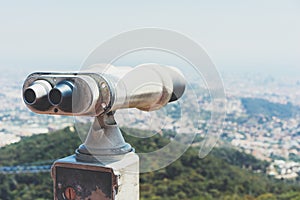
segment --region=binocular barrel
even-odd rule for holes
[[[98,116],[104,113],[124,108],[137,108],[141,110],[149,111],[159,109],[169,102],[178,100],[183,95],[185,88],[185,80],[182,74],[176,68],[154,64],[145,64],[134,68],[118,68],[111,66],[109,70],[103,71],[100,73],[91,72],[71,73],[34,73],[28,76],[23,85],[23,99],[28,108],[37,113],[44,114],[94,116]]]

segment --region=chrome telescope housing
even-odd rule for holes
[[[94,121],[86,137],[85,141],[75,152],[76,156],[76,160],[84,162],[96,162],[107,163],[119,160],[126,154],[134,151],[130,144],[126,143],[118,126],[114,118],[115,111],[119,109],[130,108],[136,108],[145,111],[150,111],[159,109],[170,102],[175,101],[183,95],[185,88],[185,80],[180,71],[173,67],[154,64],[144,64],[133,68],[129,67],[116,67],[109,65],[95,65],[86,70],[79,73],[52,73],[39,72],[29,75],[25,81],[23,87],[23,98],[26,105],[29,109],[36,113],[43,114],[75,116],[89,116],[94,117]]]
[[[185,79],[179,70],[173,67],[154,64],[144,64],[133,68],[129,67],[118,67],[110,66],[97,72],[89,70],[78,73],[51,73],[39,72],[29,75],[25,81],[23,87],[23,99],[28,108],[34,112],[41,114],[45,114],[77,116],[97,116],[124,108],[135,108],[146,111],[150,111],[159,109],[168,103],[177,100],[183,95],[185,88]]]

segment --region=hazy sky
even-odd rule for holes
[[[61,1],[52,0],[48,1],[33,0],[19,1],[0,1],[0,69],[14,68],[19,70],[34,69],[52,69],[56,67],[67,68],[79,66],[92,50],[105,40],[121,32],[143,27],[157,27],[171,29],[183,33],[202,45],[220,70],[225,71],[250,71],[300,74],[300,0],[283,0],[279,1],[273,0],[253,0],[243,1],[239,0],[181,1],[84,1],[69,0]]]

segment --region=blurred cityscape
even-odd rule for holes
[[[284,78],[276,79],[270,76],[266,77],[252,74],[248,74],[243,76],[238,76],[230,78],[230,76],[225,78],[226,93],[228,102],[227,107],[227,117],[221,137],[224,140],[230,142],[231,145],[262,160],[270,161],[270,165],[266,172],[278,179],[293,179],[300,175],[300,100],[300,79]]]
[[[270,163],[267,173],[272,176],[279,179],[292,179],[300,176],[300,79],[282,78],[276,78],[254,74],[223,74],[224,83],[227,100],[227,117],[223,124],[223,131],[220,136],[220,140],[219,145],[229,145]],[[27,109],[21,98],[21,88],[24,77],[21,76],[13,80],[10,76],[1,75],[0,80],[1,89],[0,92],[0,147],[20,141],[24,137],[36,134],[46,133],[63,128],[67,126],[73,126],[75,120],[71,117],[38,115],[31,112]],[[116,117],[121,126],[129,124],[138,128],[150,129],[159,131],[161,128],[178,132],[191,133],[195,132],[193,124],[185,114],[176,114],[176,104],[167,107],[169,111],[164,110],[155,114],[129,110]],[[184,109],[192,113],[194,107],[193,103],[199,103],[204,114],[196,120],[199,121],[197,133],[204,137],[208,126],[207,120],[211,111],[209,96],[204,91],[203,95],[197,95],[197,101],[190,99],[191,105],[183,105]],[[209,124],[210,128],[220,126],[221,122]],[[161,120],[162,115],[167,115]],[[131,117],[133,113],[135,117]]]

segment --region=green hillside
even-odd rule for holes
[[[241,199],[256,199],[260,200],[265,199],[277,199],[281,200],[296,199],[300,199],[300,185],[278,182],[269,179],[262,174],[256,174],[246,169],[264,170],[266,163],[257,160],[253,157],[228,148],[216,149],[208,156],[204,159],[199,159],[197,149],[191,148],[178,160],[171,165],[164,169],[154,172],[142,174],[140,178],[141,200],[157,200],[168,199],[172,200],[181,199]],[[76,133],[71,132],[69,128],[49,134],[37,135],[31,137],[25,138],[19,143],[13,144],[0,149],[0,165],[5,166],[9,165],[40,164],[46,164],[52,162],[52,160],[72,154],[74,150],[81,143]],[[52,181],[49,173],[42,173],[40,174],[28,174],[6,175],[0,174],[0,199],[5,200],[12,200],[53,199],[52,194]],[[169,140],[160,136],[156,136],[146,139],[138,139],[125,134],[126,140],[134,146],[137,152],[143,152],[152,151],[166,144]],[[123,129],[127,132],[133,133],[141,130],[131,129]]]
[[[258,116],[262,115],[270,118],[274,116],[280,118],[284,119],[288,118],[293,117],[296,112],[299,111],[299,108],[295,106],[290,103],[284,104],[270,102],[264,99],[254,98],[242,98],[241,101],[243,106],[246,110],[247,113],[251,116]]]

